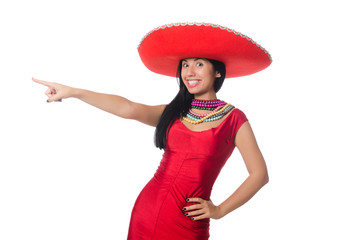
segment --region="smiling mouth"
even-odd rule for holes
[[[189,87],[194,87],[198,85],[200,82],[201,84],[201,80],[195,79],[191,79],[186,81],[187,82]]]

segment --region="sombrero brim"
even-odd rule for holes
[[[180,23],[178,24],[167,24],[150,31],[142,40],[138,47],[139,54],[142,61],[147,68],[153,72],[164,75],[175,77],[179,61],[182,59],[195,57],[212,59],[220,61],[226,65],[226,78],[238,77],[252,74],[262,70],[269,66],[272,61],[270,54],[263,48],[249,37],[233,30],[218,25],[203,23]]]

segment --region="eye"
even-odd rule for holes
[[[198,67],[202,66],[204,65],[200,62],[199,62],[195,65]]]
[[[188,67],[189,65],[187,63],[183,63],[182,67],[183,66],[184,67]]]

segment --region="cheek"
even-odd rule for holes
[[[180,76],[182,80],[185,78],[184,74],[181,73],[181,76]]]
[[[181,75],[180,80],[181,81],[186,84],[184,78],[185,80],[185,76]]]
[[[182,81],[184,81],[185,77],[185,75],[182,71],[181,73],[181,77],[180,75]]]

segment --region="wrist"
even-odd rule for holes
[[[225,212],[224,212],[222,207],[221,204],[217,206],[216,207],[217,211],[217,215],[216,219],[220,219],[224,217],[226,215]]]
[[[71,88],[70,93],[70,97],[79,98],[81,98],[82,94],[82,89],[76,88]]]
[[[220,217],[221,218],[223,218],[226,214],[227,216],[227,210],[226,212],[225,207],[222,203],[216,207],[218,207],[218,209]]]

